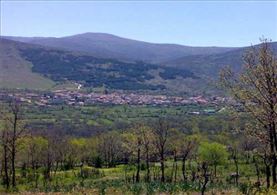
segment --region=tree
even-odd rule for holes
[[[153,128],[154,142],[155,145],[159,156],[161,167],[161,182],[165,182],[165,163],[164,165],[165,158],[165,154],[167,147],[168,138],[170,129],[169,128],[169,122],[164,119],[159,118],[157,122],[155,123]]]
[[[82,172],[82,168],[84,163],[84,158],[87,144],[86,139],[82,138],[68,138],[66,147],[67,149],[65,159],[66,157],[66,169],[73,169],[76,165],[80,167],[81,168],[80,172]]]
[[[99,154],[101,154],[101,158],[104,159],[105,162],[107,167],[114,167],[116,164],[116,160],[117,160],[121,157],[122,151],[122,145],[121,138],[119,133],[115,131],[110,131],[112,132],[105,133],[100,135],[99,137],[99,141],[98,150]]]
[[[35,182],[35,187],[39,186],[38,185],[38,181],[39,177],[38,169],[43,163],[46,156],[45,151],[47,151],[48,143],[48,141],[44,138],[40,136],[35,136],[31,135],[20,139],[21,145],[24,147],[21,147],[20,153],[26,155],[27,157],[27,163],[28,167],[30,167],[32,171],[32,177]]]
[[[101,168],[102,166],[103,161],[100,155],[97,150],[97,148],[99,144],[99,140],[97,136],[92,136],[94,137],[89,138],[87,142],[88,146],[87,144],[87,148],[88,152],[87,150],[88,155],[87,158],[88,164],[92,165],[96,168]]]
[[[270,151],[266,148],[261,148],[260,155],[262,158],[263,162],[265,166],[266,181],[266,185],[268,189],[270,186],[270,176],[271,174],[270,167],[272,163],[270,160],[268,151]],[[260,183],[259,176],[257,173],[258,178],[258,182]],[[264,146],[267,147],[268,147],[268,145]]]
[[[272,162],[272,181],[274,186],[277,182],[276,174],[277,158],[276,160],[277,144],[276,125],[277,117],[276,113],[277,105],[277,62],[272,52],[269,44],[267,40],[263,39],[261,44],[257,50],[254,46],[244,57],[244,64],[243,69],[239,76],[235,75],[230,68],[223,69],[221,73],[221,82],[224,88],[228,90],[232,96],[240,105],[244,110],[255,122],[247,133],[253,135],[259,139],[264,139],[268,140],[270,152],[270,158]]]
[[[4,150],[4,161],[5,173],[8,172],[8,161],[9,157],[10,159],[11,168],[10,166],[11,173],[11,181],[12,187],[16,187],[16,168],[15,170],[16,157],[18,146],[18,140],[22,137],[24,132],[26,130],[24,121],[22,115],[21,105],[20,102],[15,99],[11,99],[9,103],[5,110],[1,114],[3,118],[5,124],[4,126],[5,128],[2,133],[2,142]],[[6,173],[5,180],[7,189],[9,186],[9,177]]]
[[[150,180],[150,161],[151,149],[153,145],[153,132],[151,128],[147,126],[142,126],[141,129],[141,135],[142,141],[144,152],[146,167],[146,172],[147,170],[146,177],[146,181],[149,182]]]
[[[122,134],[123,140],[123,148],[125,152],[125,156],[128,156],[128,159],[131,155],[135,160],[137,169],[136,170],[136,174],[135,179],[136,177],[136,182],[140,182],[140,179],[141,162],[144,156],[146,163],[146,171],[147,169],[146,177],[146,181],[150,181],[150,166],[149,162],[150,158],[150,147],[152,143],[152,140],[153,136],[150,128],[142,123],[138,123],[134,125],[134,126],[131,130]]]
[[[4,170],[4,175],[3,182],[7,190],[10,186],[10,182],[9,167],[9,162],[10,156],[9,158],[8,142],[9,144],[8,136],[8,132],[6,126],[2,131],[1,139],[1,143],[3,152],[3,162],[2,162]]]
[[[245,155],[246,161],[246,163],[249,163],[250,158],[253,151],[255,149],[259,146],[258,145],[259,139],[258,141],[255,137],[251,136],[241,136],[240,140],[239,141],[239,145],[238,147],[242,150]]]
[[[136,160],[136,168],[137,166],[136,173],[136,182],[139,182],[140,180],[141,159],[142,140],[140,133],[140,128],[137,124],[131,131],[132,132],[123,133],[122,138],[123,136],[123,147],[126,152],[131,156],[133,155]]]
[[[51,170],[53,166],[54,162],[54,154],[55,146],[53,142],[53,140],[54,140],[52,136],[46,136],[44,137],[46,145],[46,146],[43,152],[42,151],[43,157],[40,159],[42,159],[42,163],[44,167],[43,173],[45,182],[49,181],[51,178]]]
[[[217,166],[225,163],[227,159],[228,155],[228,154],[224,145],[215,142],[213,143],[203,142],[205,143],[201,143],[199,149],[198,154],[199,152],[199,156],[202,162],[206,162],[209,166],[210,165],[214,167],[214,176],[217,177]]]
[[[178,165],[177,162],[181,148],[182,141],[183,135],[181,132],[176,129],[172,129],[169,136],[169,140],[168,142],[170,154],[171,152],[173,155],[173,161],[172,166],[171,179],[169,180],[176,182],[177,178]]]
[[[197,135],[185,136],[187,135],[183,136],[181,144],[180,152],[182,159],[182,172],[183,178],[185,182],[187,181],[186,170],[186,162],[189,157],[192,156],[193,153],[197,148],[199,144],[199,137]]]
[[[206,187],[209,181],[209,176],[210,176],[208,172],[208,166],[207,162],[203,161],[201,164],[201,170],[202,172],[200,176],[201,176],[200,179],[201,180],[202,178],[202,181],[199,181],[202,183],[201,190],[201,195],[204,195],[206,190]]]
[[[239,174],[239,162],[238,164],[239,159],[239,155],[238,144],[236,143],[232,143],[234,144],[230,144],[228,148],[230,155],[230,156],[233,161],[235,165],[236,171],[234,176],[236,185],[238,186]]]

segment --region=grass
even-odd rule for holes
[[[190,126],[199,126],[207,123],[212,124],[204,130],[212,132],[208,128],[212,130],[218,129],[221,130],[224,123],[228,124],[228,120],[225,119],[226,114],[220,114],[195,116],[188,114],[192,111],[200,111],[211,107],[210,106],[198,105],[172,106],[139,106],[111,105],[100,105],[78,106],[56,105],[42,108],[34,105],[29,105],[24,109],[24,113],[27,123],[34,127],[32,129],[40,129],[48,126],[49,125],[60,126],[64,128],[70,127],[74,128],[74,135],[78,135],[78,133],[84,131],[89,128],[102,128],[108,130],[116,130],[127,127],[131,124],[140,121],[145,121],[154,119],[161,116],[170,117],[180,121],[175,123],[179,125],[181,128],[194,129]],[[213,108],[218,109],[214,105]]]
[[[19,177],[17,192],[23,192],[27,194],[34,194],[40,192],[48,192],[51,194],[68,194],[66,193],[74,194],[83,193],[90,194],[88,193],[103,194],[162,194],[160,193],[169,194],[196,194],[200,191],[198,182],[191,182],[185,183],[182,181],[181,168],[181,163],[178,161],[178,178],[177,182],[169,183],[170,182],[161,183],[158,178],[154,179],[154,177],[150,183],[144,183],[145,170],[141,170],[141,183],[137,183],[133,181],[133,176],[136,172],[135,165],[118,165],[112,168],[104,168],[96,169],[92,167],[86,166],[82,169],[90,173],[91,173],[84,178],[80,177],[80,168],[75,168],[72,170],[54,172],[51,173],[52,177],[51,181],[46,183],[44,181],[40,169],[40,175],[38,181],[38,187],[35,187],[35,182],[32,180],[31,173],[27,174],[26,178]],[[234,167],[230,163],[228,166],[224,165],[218,166],[218,175],[216,184],[209,182],[208,187],[209,194],[222,194],[223,192],[226,194],[243,194],[241,193],[251,190],[258,190],[252,187],[256,180],[253,165],[240,162],[240,185],[238,188],[227,180],[228,174],[233,171]],[[166,178],[170,177],[172,163],[171,159],[166,162]],[[155,170],[159,170],[159,166],[156,162],[151,169],[152,177]],[[268,193],[263,187],[258,194]],[[188,165],[188,177],[191,171]],[[196,167],[196,163],[192,163],[192,167]],[[0,193],[6,191],[2,188]],[[18,169],[18,174],[21,172]]]

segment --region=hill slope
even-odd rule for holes
[[[18,47],[23,44],[1,39],[0,40],[0,87],[5,88],[23,88],[40,89],[44,89],[51,88],[54,84],[54,82],[38,74],[31,71],[32,67],[32,64],[22,58],[19,52]]]
[[[112,58],[121,60],[136,61],[144,61],[158,63],[171,60],[185,56],[193,55],[208,54],[220,53],[228,51],[235,49],[236,48],[212,47],[193,47],[174,44],[158,44],[139,41],[124,38],[109,34],[103,33],[85,33],[76,35],[58,38],[28,37],[3,37],[5,38],[17,41],[36,44],[53,47],[60,48],[72,51],[80,51],[88,53],[96,57],[107,58]]]
[[[243,55],[252,48],[250,47],[242,47],[244,48],[240,48],[233,50],[218,54],[196,55],[186,56],[173,60],[162,63],[168,66],[173,67],[184,68],[189,70],[193,72],[198,75],[201,75],[207,77],[217,78],[219,71],[225,66],[230,66],[235,72],[239,72],[241,70],[243,62]],[[274,54],[277,55],[277,42],[273,42],[268,44],[271,48]],[[253,46],[257,49],[259,48],[259,45],[257,45]]]
[[[54,82],[61,83],[69,81],[82,84],[86,87],[100,87],[104,86],[110,89],[135,90],[160,90],[169,89],[168,82],[172,82],[177,79],[190,79],[195,80],[200,79],[189,70],[188,70],[171,67],[164,67],[157,65],[141,62],[132,63],[130,62],[124,62],[112,59],[103,59],[79,52],[72,52],[64,50],[60,50],[42,46],[30,44],[3,39],[2,38],[0,43],[1,47],[0,53],[1,57],[1,64],[0,87],[19,87],[24,83],[24,87],[35,85],[44,88],[45,85],[53,85]],[[6,79],[8,77],[11,79]]]

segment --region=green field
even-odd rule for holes
[[[61,126],[68,126],[68,128],[74,128],[74,135],[85,133],[88,135],[93,134],[94,128],[100,128],[104,131],[111,130],[123,130],[135,123],[141,121],[149,121],[157,119],[159,117],[168,117],[175,121],[180,122],[176,126],[181,127],[185,130],[191,132],[192,129],[201,129],[210,133],[221,131],[223,127],[232,125],[232,121],[228,121],[228,116],[227,112],[217,112],[213,114],[205,114],[205,110],[212,109],[217,111],[221,109],[222,106],[205,105],[198,105],[177,106],[147,106],[113,105],[76,106],[53,106],[45,107],[29,106],[25,107],[24,116],[28,121],[31,126],[44,128],[46,124],[53,126],[53,128],[57,128]],[[197,111],[204,113],[200,115],[193,115],[189,113]],[[208,122],[210,124],[205,127],[205,130],[204,127]]]

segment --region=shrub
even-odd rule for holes
[[[245,183],[240,183],[239,187],[239,191],[244,194],[248,194],[248,193],[250,189],[250,188],[249,184]]]
[[[81,170],[79,174],[79,177],[81,177],[85,179],[86,178],[96,178],[100,176],[100,171],[98,169],[89,167],[88,166],[84,166]]]
[[[100,156],[98,156],[93,160],[94,162],[93,163],[96,169],[97,168],[101,168],[103,164],[103,161]]]

